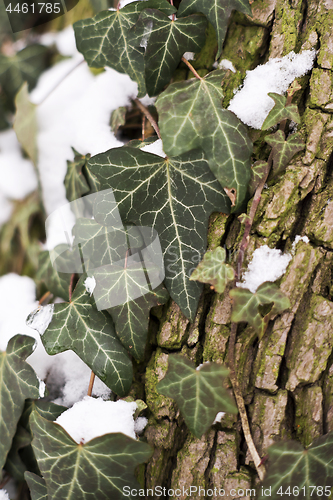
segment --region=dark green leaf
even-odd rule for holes
[[[25,474],[25,478],[29,488],[32,500],[48,500],[48,495],[46,485],[44,479],[37,475],[30,472],[26,472]]]
[[[67,172],[64,181],[65,186],[66,190],[66,196],[69,202],[73,201],[79,198],[90,191],[90,188],[83,174],[82,170],[85,165],[90,157],[90,154],[84,156],[79,153],[73,148],[72,148],[74,155],[74,161],[67,161]]]
[[[68,350],[73,350],[92,370],[100,379],[118,395],[123,396],[127,394],[132,382],[132,364],[125,350],[119,341],[115,333],[113,323],[107,314],[101,311],[97,311],[90,301],[90,297],[83,283],[87,276],[82,275],[74,291],[70,303],[55,304],[52,320],[42,337],[42,341],[47,353],[51,355]]]
[[[152,454],[151,448],[145,443],[133,439],[120,433],[106,434],[91,440],[85,444],[77,444],[60,425],[46,420],[35,411],[31,418],[31,426],[34,434],[33,445],[38,463],[46,483],[50,500],[77,500],[81,499],[90,500],[124,500],[123,489],[126,485],[131,488],[140,488],[134,476],[134,470],[137,465],[146,461]]]
[[[169,155],[177,155],[193,148],[201,147],[204,151],[211,169],[216,177],[232,198],[236,198],[236,208],[240,205],[245,198],[250,177],[250,158],[253,146],[248,136],[246,128],[236,116],[231,112],[222,108],[222,96],[221,81],[225,71],[218,70],[211,73],[205,78],[171,84],[159,97],[156,104],[159,115],[159,123],[165,152]]]
[[[68,301],[69,299],[69,287],[71,275],[67,273],[62,273],[57,271],[52,264],[50,257],[49,251],[42,251],[39,257],[39,261],[38,270],[35,278],[37,282],[44,282],[48,290],[56,296]],[[59,252],[68,250],[68,245],[63,244],[56,247]]]
[[[214,211],[229,213],[229,200],[214,177],[201,151],[191,151],[181,156],[167,159],[129,147],[113,149],[93,157],[89,160],[88,167],[99,180],[102,189],[112,188],[117,203],[117,207],[123,220],[142,226],[153,227],[158,233],[163,252],[166,277],[166,286],[172,298],[178,303],[185,315],[193,320],[202,288],[198,283],[189,281],[189,273],[193,268],[193,263],[198,261],[206,250],[208,221],[210,214]],[[105,225],[109,223],[107,218],[113,218],[114,202],[110,207],[110,214],[107,213],[107,201],[100,192],[101,201],[95,208],[95,218]]]
[[[145,65],[145,76],[147,91],[150,96],[156,96],[169,82],[184,53],[188,51],[199,52],[205,43],[205,38],[206,20],[203,16],[196,14],[181,19],[173,20],[159,11],[154,9],[145,9],[140,15],[139,19],[131,31],[129,41],[134,45],[139,45],[147,44],[144,57]]]
[[[279,130],[276,133],[265,138],[265,141],[272,147],[273,159],[273,174],[276,175],[282,172],[286,168],[290,161],[296,153],[304,149],[305,145],[299,133],[294,134],[290,135],[285,141],[285,135],[283,131]]]
[[[223,386],[224,380],[228,374],[228,370],[221,365],[214,363],[206,363],[197,371],[193,362],[178,354],[168,356],[169,363],[167,372],[163,380],[160,381],[157,386],[157,391],[162,394],[175,400],[183,416],[188,427],[195,436],[199,438],[204,434],[213,423],[217,413],[221,411],[232,413],[237,413],[237,408],[232,400]]]
[[[116,134],[119,128],[119,127],[124,125],[126,120],[126,115],[127,109],[125,106],[121,106],[112,112],[111,117],[110,125],[113,133]]]
[[[27,82],[30,90],[34,87],[40,74],[44,70],[45,64],[45,57],[47,48],[41,45],[34,44],[28,46],[14,55],[10,57],[0,54],[0,84],[2,88],[12,100],[24,82]]]
[[[5,463],[7,455],[11,447],[12,441],[16,432],[18,422],[21,416],[26,398],[39,398],[39,382],[32,368],[27,364],[25,360],[33,351],[35,343],[34,339],[30,337],[22,335],[17,335],[8,341],[7,352],[0,352],[0,378],[2,381],[0,388],[0,471]]]
[[[233,310],[231,318],[233,322],[248,322],[255,329],[258,334],[259,338],[261,338],[265,331],[271,314],[279,313],[291,306],[288,298],[283,293],[276,284],[269,282],[265,282],[259,286],[256,292],[254,293],[247,289],[238,287],[231,290],[230,295],[233,300]],[[266,304],[273,304],[273,307],[267,315],[263,317],[260,313],[260,306],[265,305]]]
[[[234,271],[232,267],[225,263],[226,255],[225,249],[221,247],[217,247],[215,250],[207,251],[204,256],[203,260],[199,264],[192,274],[189,280],[195,280],[212,285],[215,289],[217,293],[223,293],[228,282],[234,280]]]
[[[31,444],[31,437],[29,433],[22,426],[18,425],[17,430],[13,439],[11,448],[7,456],[7,459],[4,467],[7,472],[14,478],[19,481],[24,481],[24,474],[27,469],[18,451],[27,446]]]
[[[36,105],[30,102],[27,83],[24,83],[22,87],[17,94],[15,101],[16,111],[13,128],[14,128],[17,138],[23,148],[36,167],[37,165],[37,133],[38,129],[36,111]]]
[[[276,125],[284,120],[291,120],[297,123],[300,123],[300,118],[296,104],[287,104],[287,98],[279,94],[273,93],[268,93],[268,95],[274,100],[275,104],[269,113],[264,122],[262,126],[262,130],[266,130]]]
[[[299,497],[305,500],[319,500],[324,496],[329,497],[332,490],[333,478],[333,433],[331,432],[318,438],[312,443],[310,447],[304,450],[303,446],[296,441],[288,441],[277,443],[269,447],[268,451],[269,459],[267,471],[266,475],[262,484],[263,489],[271,488],[271,493],[269,497],[273,500],[286,500],[292,498]],[[260,500],[268,497],[260,495]],[[289,494],[284,492],[290,487]],[[281,493],[277,493],[279,489]]]
[[[267,171],[268,165],[267,161],[259,160],[252,165],[251,170],[251,176],[250,181],[248,187],[248,191],[251,197],[254,194],[260,182],[263,178]]]
[[[237,10],[252,17],[252,12],[248,0],[182,0],[177,15],[179,17],[199,12],[203,13],[214,27],[217,34],[218,42],[218,52],[216,57],[219,58],[222,52],[223,43],[224,41],[228,26],[229,20],[232,10]]]
[[[138,1],[130,3],[120,10],[99,12],[95,17],[77,21],[74,26],[77,48],[84,56],[89,66],[98,68],[106,66],[113,68],[122,73],[128,74],[130,78],[138,83],[138,94],[140,98],[146,94],[146,90],[144,78],[144,66],[143,49],[134,46],[129,43],[128,36],[128,32],[134,25],[138,19],[140,12],[147,7],[155,7],[165,11],[168,15],[176,11],[166,0],[148,0],[144,2]]]

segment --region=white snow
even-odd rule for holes
[[[241,88],[237,90],[235,95],[231,101],[228,109],[233,112],[246,124],[256,129],[260,129],[267,115],[274,105],[274,101],[267,95],[270,92],[281,94],[285,93],[295,78],[300,77],[310,71],[313,65],[316,54],[316,50],[308,50],[296,55],[293,51],[281,58],[272,58],[266,64],[257,66],[254,70],[246,71],[246,77]]]
[[[116,402],[108,401],[104,401],[100,398],[97,399],[87,396],[83,400],[78,402],[71,408],[63,413],[56,419],[56,423],[62,426],[77,443],[83,442],[85,443],[104,434],[120,432],[136,440],[133,415],[137,408],[136,402],[128,402],[120,400]]]
[[[154,142],[150,144],[144,146],[140,148],[143,151],[148,152],[153,154],[164,158],[167,156],[163,150],[163,146],[162,141],[163,140],[159,139]]]
[[[299,241],[302,241],[306,243],[309,243],[310,240],[309,239],[307,236],[304,236],[296,235],[295,239],[292,245],[292,254],[294,254],[296,249],[296,246]]]
[[[46,385],[45,382],[39,379],[39,397],[42,398],[45,396]]]
[[[188,61],[193,60],[195,56],[195,53],[193,52],[185,52],[183,55],[184,58]]]
[[[96,281],[94,277],[93,276],[91,277],[87,277],[84,283],[86,290],[90,295],[91,296],[96,286]]]
[[[148,423],[148,419],[145,417],[138,417],[134,422],[134,429],[136,434],[141,434]]]
[[[217,423],[220,423],[221,421],[221,420],[225,414],[225,412],[218,412],[213,423],[213,425]]]
[[[54,309],[54,304],[50,304],[45,306],[38,305],[37,309],[31,313],[29,317],[26,322],[26,324],[38,332],[42,336],[52,320]]]
[[[236,73],[236,70],[233,64],[230,60],[226,59],[222,59],[218,64],[217,60],[213,65],[214,68],[223,69],[228,69],[232,71],[234,73]]]
[[[149,22],[148,22],[144,29],[144,32],[139,46],[146,49],[147,47],[149,38],[153,28],[153,22],[151,21]]]
[[[6,490],[2,489],[0,491],[0,500],[10,500],[8,494]]]
[[[61,31],[53,32],[47,32],[41,35],[39,42],[43,45],[50,46],[55,44],[58,51],[61,55],[66,56],[72,56],[77,54],[76,44],[75,39],[74,30],[71,25]]]
[[[274,282],[284,274],[289,263],[292,257],[289,253],[283,254],[281,250],[269,248],[267,245],[263,245],[254,251],[251,262],[249,264],[248,271],[244,274],[242,283],[237,283],[237,287],[248,288],[253,294],[261,284],[267,281]]]

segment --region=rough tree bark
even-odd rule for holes
[[[303,89],[295,96],[303,118],[299,128],[306,143],[305,151],[297,155],[284,173],[264,190],[253,228],[244,264],[246,266],[255,248],[264,244],[290,252],[296,235],[308,235],[310,243],[299,242],[286,273],[280,280],[281,288],[291,300],[291,309],[272,320],[262,341],[258,342],[252,329],[245,326],[239,328],[236,347],[237,371],[247,407],[254,440],[261,457],[265,456],[267,449],[273,442],[290,437],[308,446],[314,438],[333,429],[333,303],[332,299],[333,221],[333,151],[333,0],[256,0],[252,3],[253,19],[236,14],[230,24],[223,57],[230,59],[238,70],[238,74],[228,73],[223,83],[226,104],[247,70],[267,61],[271,57],[280,57],[294,50],[317,49],[317,60],[311,73],[299,80]],[[191,325],[174,303],[156,312],[151,323],[149,362],[146,368],[138,367],[136,396],[145,397],[150,415],[145,437],[155,450],[152,458],[140,475],[147,489],[159,485],[172,488],[195,486],[230,489],[255,487],[256,474],[245,444],[238,417],[227,415],[199,440],[189,433],[174,403],[156,393],[156,384],[165,375],[169,353],[178,351],[199,363],[206,361],[224,362],[227,356],[231,306],[227,291],[224,295],[213,294],[207,286],[203,293],[195,322]],[[230,255],[236,254],[242,233],[241,226],[235,215],[212,214],[209,233],[209,249],[224,244]],[[206,73],[214,58],[216,46],[212,35],[194,65],[201,75]],[[252,130],[256,159],[265,157],[265,148],[261,132]],[[198,495],[180,497],[194,500]]]

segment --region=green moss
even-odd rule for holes
[[[165,310],[164,316],[161,320],[161,326],[159,331],[157,335],[157,342],[159,346],[164,348],[171,349],[179,349],[185,343],[187,335],[187,328],[189,324],[189,320],[185,317],[176,303],[172,302],[169,308]]]
[[[215,31],[212,25],[208,21],[208,26],[206,32],[206,41],[204,46],[200,52],[196,55],[195,59],[192,63],[194,68],[198,70],[202,69],[211,70],[214,62],[217,51],[217,40]]]
[[[219,246],[220,246],[221,240],[224,234],[226,229],[226,225],[228,218],[227,214],[223,214],[216,212],[210,216],[207,240],[208,242],[208,250],[212,250]]]
[[[273,42],[270,47],[273,47],[273,53],[275,48],[274,39],[275,32],[277,33],[279,38],[279,48],[278,53],[284,56],[295,49],[297,44],[299,24],[302,20],[303,6],[301,1],[290,3],[283,0],[278,0],[275,10],[275,25],[273,29]],[[282,52],[280,46],[281,38],[283,42]]]
[[[148,408],[157,419],[167,416],[171,419],[175,416],[175,408],[173,400],[159,394],[156,389],[156,386],[159,381],[163,379],[168,367],[168,356],[162,352],[162,351],[159,347],[150,360],[147,366],[145,379],[146,401]]]

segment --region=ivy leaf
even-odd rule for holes
[[[15,100],[16,112],[13,126],[18,140],[27,154],[36,167],[37,165],[37,133],[38,129],[36,111],[37,106],[29,101],[28,84],[25,82],[17,94]]]
[[[274,100],[275,104],[269,113],[264,122],[262,126],[262,130],[266,130],[274,126],[284,120],[291,120],[296,123],[300,123],[300,118],[297,105],[295,104],[287,104],[287,99],[286,97],[276,93],[268,93],[268,96]]]
[[[52,264],[50,257],[49,251],[42,251],[39,256],[39,260],[38,269],[35,278],[37,282],[42,282],[46,284],[47,289],[57,297],[59,297],[66,301],[70,300],[69,299],[69,287],[70,283],[71,275],[67,273],[58,272]],[[67,251],[69,247],[65,244],[61,244],[54,249],[60,253]]]
[[[14,97],[24,82],[28,83],[29,90],[30,92],[35,85],[39,76],[44,69],[45,65],[45,59],[47,48],[41,45],[34,44],[27,47],[10,57],[0,54],[0,84],[5,93],[9,96],[10,99],[14,99]]]
[[[265,138],[265,141],[272,147],[273,159],[273,174],[276,175],[282,172],[296,153],[304,149],[305,145],[299,133],[294,134],[290,135],[285,141],[285,135],[283,131],[279,130],[272,135]]]
[[[15,434],[18,422],[20,418],[27,398],[39,398],[39,382],[32,368],[27,364],[25,360],[33,351],[35,343],[34,339],[30,337],[22,335],[17,335],[8,342],[6,352],[0,352],[0,378],[3,382],[0,386],[0,470],[3,468]]]
[[[116,134],[120,126],[121,126],[125,125],[127,108],[125,106],[121,106],[112,112],[111,117],[110,123],[111,129],[114,134]]]
[[[221,247],[217,247],[216,249],[206,252],[203,259],[191,275],[190,280],[195,280],[212,285],[215,289],[217,293],[223,293],[228,281],[232,281],[234,278],[234,270],[229,264],[225,264],[226,254],[225,249]]]
[[[29,433],[22,426],[18,425],[17,430],[13,439],[11,448],[7,456],[6,462],[4,467],[7,472],[18,481],[24,480],[24,474],[27,469],[25,465],[20,456],[19,451],[23,448],[27,446],[31,443],[31,437]]]
[[[218,70],[211,73],[205,78],[171,84],[159,97],[156,102],[164,151],[169,155],[179,155],[190,149],[201,147],[204,151],[210,167],[224,189],[228,190],[236,200],[236,208],[240,205],[246,196],[248,183],[250,178],[250,160],[253,146],[248,136],[246,128],[236,116],[231,112],[222,108],[222,96],[221,81],[224,74],[224,70]]]
[[[208,429],[213,423],[217,413],[221,411],[232,413],[237,413],[237,408],[224,387],[223,388],[224,378],[228,375],[229,371],[221,365],[214,363],[206,363],[197,371],[193,362],[178,354],[168,356],[169,363],[167,372],[165,376],[157,385],[157,391],[161,394],[175,400],[180,410],[189,429],[196,437],[200,438]]]
[[[139,361],[143,359],[147,340],[149,320],[149,313],[151,308],[166,303],[169,297],[167,290],[161,284],[159,287],[134,300],[125,302],[124,304],[107,309],[114,322],[117,335],[128,351]]]
[[[189,273],[193,266],[193,262],[206,251],[208,222],[210,214],[214,211],[229,213],[229,200],[210,170],[203,153],[197,150],[188,152],[182,156],[171,158],[164,158],[130,147],[112,149],[89,159],[87,168],[98,178],[102,189],[112,188],[119,212],[124,221],[130,221],[136,225],[154,228],[158,233],[163,252],[166,288],[188,318],[194,319],[202,287],[198,283],[189,281]],[[108,225],[108,219],[113,217],[114,203],[110,204],[110,215],[107,209],[108,200],[100,192],[101,202],[94,207],[94,216],[103,224]]]
[[[145,64],[145,78],[147,91],[150,96],[155,96],[168,84],[184,53],[185,52],[199,52],[205,43],[205,32],[207,23],[205,18],[201,15],[195,14],[182,19],[172,20],[166,15],[159,11],[154,9],[145,9],[140,15],[139,19],[129,34],[130,43],[141,46],[147,42],[144,58]]]
[[[248,191],[251,197],[254,194],[260,182],[263,178],[265,174],[267,171],[268,163],[263,160],[259,160],[253,164],[251,168],[251,174],[250,181],[248,187]]]
[[[254,293],[247,289],[238,287],[231,290],[230,295],[233,300],[233,310],[231,318],[233,322],[248,322],[256,331],[260,339],[261,339],[266,329],[270,316],[273,314],[279,313],[290,307],[290,301],[283,293],[276,284],[269,282],[265,282],[259,286],[256,292]],[[263,317],[260,313],[260,306],[264,305],[273,304],[273,306],[269,312]]]
[[[86,155],[82,155],[72,148],[74,155],[74,161],[67,161],[67,172],[64,181],[65,186],[66,190],[66,196],[69,202],[73,201],[79,198],[90,191],[90,188],[83,174],[82,170],[85,165],[90,157],[90,154]]]
[[[44,480],[44,479],[37,475],[30,472],[26,472],[25,474],[25,478],[29,488],[32,500],[48,500],[48,494],[46,484]]]
[[[325,487],[332,491],[333,473],[333,458],[332,454],[333,440],[333,433],[331,432],[318,438],[305,450],[301,444],[296,441],[291,441],[276,443],[268,448],[269,461],[266,475],[262,484],[263,489],[271,488],[270,498],[274,500],[280,499],[285,500],[291,496],[285,492],[289,487],[292,495],[296,496],[293,492],[293,488],[297,487],[300,495],[306,500],[317,499],[323,497],[315,487],[322,487],[322,491],[326,495]],[[260,499],[267,498],[261,494]]]
[[[232,10],[237,10],[252,17],[252,12],[248,0],[182,0],[179,8],[177,14],[178,17],[182,17],[197,12],[203,13],[208,19],[213,26],[216,32],[218,41],[218,52],[216,58],[218,59],[222,52],[223,44],[226,34],[230,17]]]
[[[37,460],[45,481],[50,499],[63,500],[75,500],[83,498],[94,500],[107,500],[111,498],[115,500],[124,500],[123,489],[127,485],[130,489],[139,487],[134,475],[134,470],[137,465],[148,460],[152,453],[152,449],[145,443],[131,438],[120,433],[111,433],[95,438],[84,444],[77,444],[58,423],[49,422],[34,411],[31,417],[31,426],[34,434],[33,445]]]
[[[78,21],[73,25],[75,33],[77,49],[82,53],[89,66],[99,68],[106,66],[113,68],[119,72],[128,74],[130,78],[138,83],[138,96],[142,97],[146,94],[146,90],[143,71],[144,65],[143,49],[136,47],[129,43],[128,33],[137,21],[142,10],[149,7],[154,7],[164,11],[168,15],[173,13],[176,9],[165,0],[148,0],[144,2],[138,1],[130,3],[123,8],[115,11],[104,11],[100,12],[94,17]]]
[[[108,315],[101,311],[97,311],[93,305],[83,283],[86,277],[82,275],[74,291],[70,303],[55,304],[52,320],[42,337],[42,341],[47,353],[51,355],[71,349],[85,362],[100,379],[118,395],[123,396],[127,394],[132,382],[132,364],[125,350],[117,339],[112,322]]]

